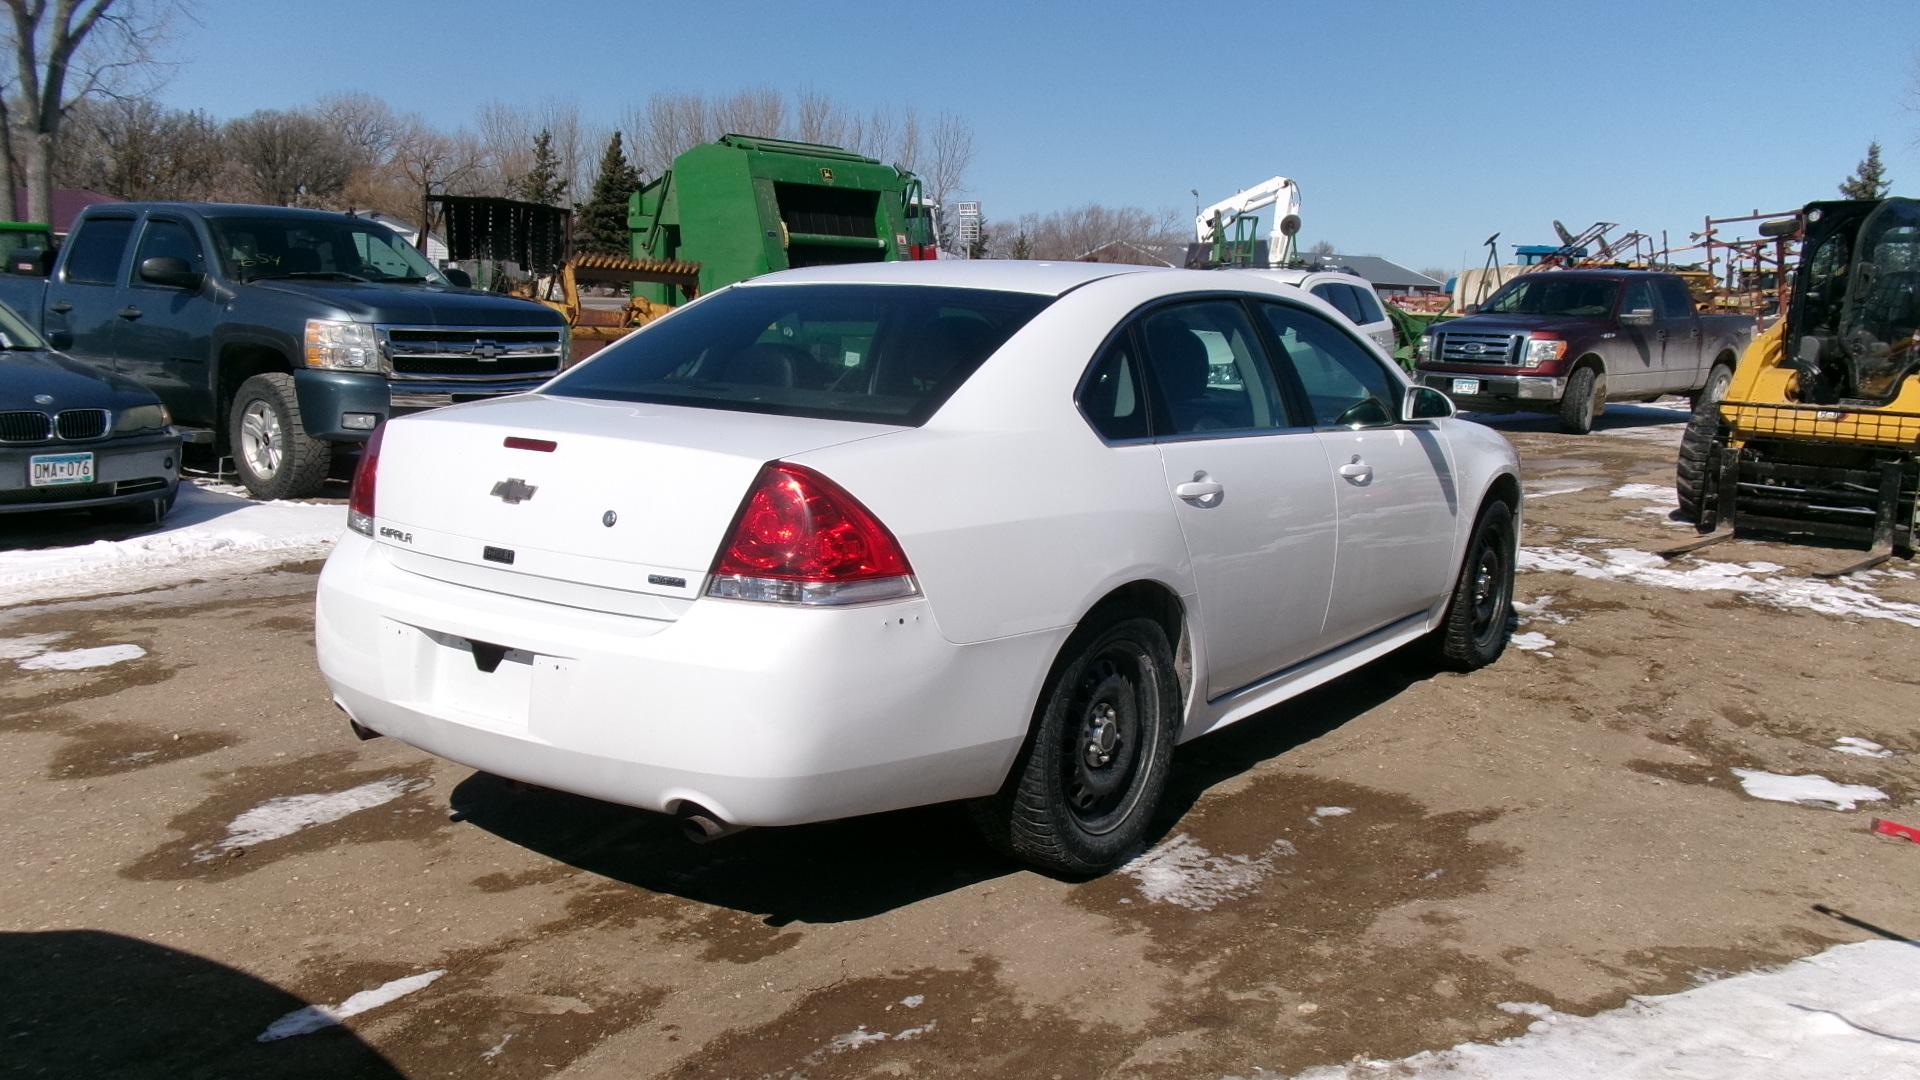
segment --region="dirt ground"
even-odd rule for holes
[[[1920,935],[1920,846],[1870,835],[1868,818],[1920,819],[1920,685],[1908,660],[1920,636],[1920,580],[1909,566],[1818,586],[1802,575],[1855,557],[1843,550],[1734,542],[1670,564],[1637,553],[1691,538],[1663,506],[1683,413],[1615,406],[1592,437],[1563,436],[1540,417],[1495,420],[1520,449],[1527,473],[1520,637],[1494,667],[1463,677],[1398,657],[1179,751],[1155,849],[1129,871],[1078,884],[1014,869],[982,852],[949,806],[691,845],[658,817],[501,781],[386,740],[355,742],[314,671],[310,606],[316,566],[0,611],[0,648],[139,645],[145,656],[105,668],[47,672],[0,660],[0,1073],[28,1076],[783,1077],[802,1076],[1217,1077],[1274,1074],[1518,1034],[1529,1020],[1497,1005],[1533,1001],[1582,1015],[1857,939]],[[1890,797],[1847,812],[1748,797],[1736,767],[1875,786]],[[287,1013],[434,971],[425,987],[317,1033],[259,1041]],[[359,811],[258,841],[239,826],[270,799],[371,791]],[[1892,757],[1855,757],[1832,749],[1843,736],[1883,743]]]

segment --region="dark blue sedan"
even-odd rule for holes
[[[59,509],[99,509],[140,522],[157,524],[173,505],[179,481],[182,441],[166,408],[154,394],[133,381],[86,365],[54,351],[8,307],[0,304],[0,514]]]

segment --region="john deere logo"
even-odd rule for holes
[[[834,173],[831,168],[820,168],[820,174],[821,178],[824,183],[833,183],[835,179]]]

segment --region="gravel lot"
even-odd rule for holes
[[[1012,870],[975,846],[952,807],[689,844],[663,819],[480,775],[387,740],[357,743],[327,698],[311,657],[312,562],[225,576],[210,556],[190,582],[0,610],[0,955],[0,1071],[22,1075],[666,1077],[937,1075],[1203,1077],[1273,1075],[1517,1035],[1531,1019],[1500,1003],[1539,1003],[1579,1015],[1877,936],[1920,935],[1914,898],[1920,846],[1870,835],[1869,817],[1920,820],[1920,681],[1908,660],[1920,635],[1920,581],[1910,563],[1835,583],[1803,576],[1858,557],[1844,550],[1734,542],[1670,564],[1642,553],[1693,535],[1667,517],[1681,411],[1614,406],[1593,437],[1563,436],[1541,417],[1494,420],[1520,448],[1527,478],[1519,637],[1494,667],[1463,677],[1398,657],[1182,750],[1156,846],[1126,871],[1083,884]],[[1884,794],[1849,811],[1753,798],[1735,769],[1820,777]]]

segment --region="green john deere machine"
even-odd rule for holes
[[[916,177],[859,154],[829,146],[731,134],[678,155],[670,169],[634,194],[628,203],[634,261],[698,265],[697,287],[665,281],[635,281],[633,296],[656,304],[673,306],[702,293],[768,272],[815,265],[904,260],[931,256],[932,247],[916,242],[924,206]]]

